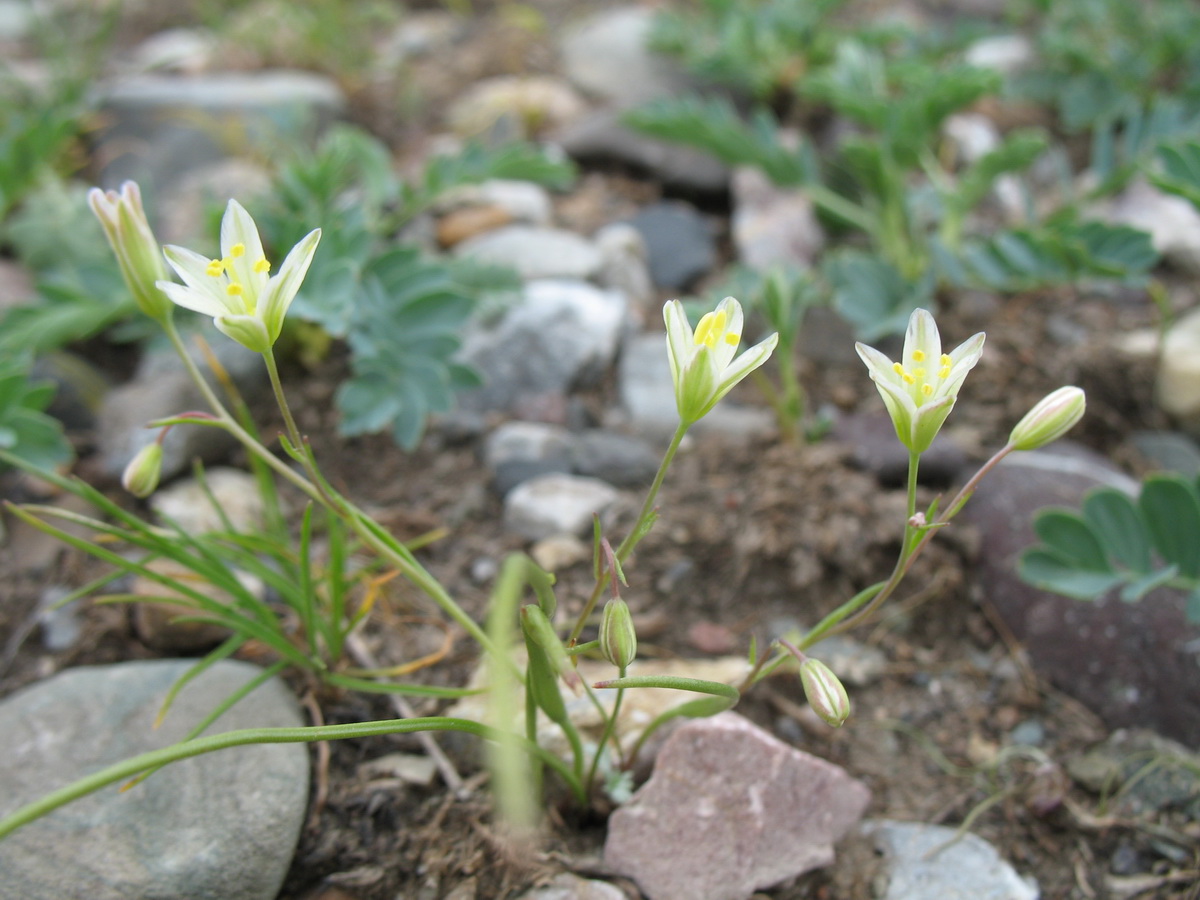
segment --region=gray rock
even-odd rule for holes
[[[70,589],[55,585],[46,588],[39,601],[38,624],[40,628],[43,647],[52,652],[61,652],[69,649],[75,645],[83,633],[83,623],[80,617],[80,603],[71,603],[61,606],[56,605],[70,594]]]
[[[141,42],[128,53],[125,61],[131,73],[158,73],[197,74],[211,68],[219,40],[211,30],[199,28],[173,28],[152,35]]]
[[[1154,463],[1161,470],[1178,473],[1192,479],[1200,472],[1200,448],[1194,440],[1187,436],[1176,432],[1150,431],[1138,431],[1130,435],[1130,441],[1137,450]]]
[[[728,187],[730,176],[728,167],[711,155],[689,147],[644,136],[621,123],[619,112],[604,110],[592,114],[555,134],[554,139],[570,157],[584,164],[615,163],[626,165],[646,173],[663,182],[665,187],[708,194],[720,194]]]
[[[1165,193],[1139,177],[1108,205],[1097,210],[1104,218],[1117,224],[1123,224],[1148,232],[1151,236],[1155,249],[1169,262],[1190,274],[1200,273],[1200,212],[1185,199]]]
[[[104,472],[117,478],[137,451],[157,438],[157,431],[145,427],[147,422],[191,410],[207,410],[206,402],[173,351],[165,350],[147,354],[130,382],[113,389],[104,396],[97,419],[97,442]],[[223,430],[206,426],[183,425],[173,427],[165,439],[162,477],[164,481],[190,468],[194,458],[209,461],[221,458],[237,443]],[[210,342],[211,349],[247,399],[256,397],[267,382],[267,374],[260,357],[222,335],[215,333]],[[194,344],[189,344],[192,356],[203,373],[208,371],[203,358]]]
[[[831,432],[832,438],[851,446],[853,463],[874,475],[882,485],[890,487],[904,486],[907,482],[908,464],[908,450],[898,439],[893,423],[886,412],[867,413],[839,416],[835,419]],[[921,484],[936,487],[946,487],[957,482],[963,476],[967,460],[965,454],[945,432],[937,434],[928,450],[922,455],[918,474]]]
[[[883,855],[887,887],[880,900],[1036,900],[1041,895],[1035,881],[1021,877],[986,840],[969,833],[959,836],[955,829],[918,823],[873,820],[863,824],[863,831],[870,835],[878,852]]]
[[[679,423],[664,333],[645,333],[628,340],[623,347],[618,368],[618,394],[629,423],[635,430],[652,437],[670,436]],[[737,406],[727,397],[694,426],[689,433],[715,433],[734,438],[760,437],[774,433],[775,423],[772,413],[764,407]]]
[[[559,229],[520,225],[508,225],[477,235],[459,243],[455,248],[456,255],[487,263],[512,267],[525,280],[560,278],[564,279],[587,280],[598,274],[602,265],[602,258],[598,249],[588,240],[572,232]]]
[[[1169,330],[1163,343],[1156,378],[1156,398],[1162,409],[1175,418],[1189,433],[1200,435],[1200,310],[1193,309],[1181,316]]]
[[[32,305],[38,301],[38,294],[35,288],[33,274],[27,267],[14,260],[0,258],[0,313],[6,313],[14,308]]]
[[[971,164],[995,149],[1000,144],[1001,138],[999,130],[991,119],[980,113],[959,113],[947,117],[942,126],[943,136],[955,147],[957,160],[965,164]]]
[[[1009,740],[1012,745],[1040,747],[1045,742],[1046,734],[1045,726],[1038,719],[1028,719],[1019,723],[1009,734]]]
[[[585,879],[571,873],[564,873],[557,876],[548,884],[533,888],[520,895],[519,900],[626,900],[626,894],[614,885],[602,881]]]
[[[1034,668],[1056,686],[1086,704],[1111,727],[1146,726],[1185,743],[1200,744],[1200,679],[1196,679],[1196,641],[1200,640],[1200,627],[1186,621],[1183,595],[1166,589],[1156,589],[1137,603],[1125,603],[1113,596],[1089,603],[1036,590],[1018,579],[1015,569],[1022,551],[1037,542],[1031,525],[1036,511],[1049,505],[1077,509],[1086,490],[1104,485],[1135,494],[1139,486],[1102,458],[1062,440],[1049,449],[1011,455],[982,481],[960,519],[976,526],[982,541],[976,577],[984,596],[1028,652]]]
[[[965,62],[978,68],[992,69],[1007,77],[1019,74],[1031,66],[1036,60],[1036,50],[1028,37],[1018,34],[999,34],[982,38],[969,45],[964,53]]]
[[[500,494],[505,495],[520,483],[539,476],[554,473],[569,474],[572,468],[571,436],[564,427],[549,424],[532,422],[508,422],[497,428],[487,439],[484,446],[484,461],[492,473],[492,484]]]
[[[619,495],[615,488],[597,479],[561,474],[547,474],[521,483],[506,496],[504,506],[504,523],[509,530],[535,541],[560,535],[581,535],[592,532],[593,514],[603,514]]]
[[[500,120],[510,119],[519,126],[522,137],[530,138],[541,131],[565,126],[581,118],[587,112],[587,105],[571,85],[553,76],[503,75],[476,82],[451,104],[445,116],[456,133],[466,138],[489,131]]]
[[[833,844],[859,820],[871,797],[868,788],[836,766],[790,747],[737,714],[729,711],[715,717],[685,723],[669,737],[658,754],[653,775],[631,800],[610,817],[604,861],[615,870],[634,879],[650,900],[744,900],[752,893],[833,861]]]
[[[0,41],[15,42],[25,39],[32,30],[35,20],[33,5],[25,0],[0,0]]]
[[[808,268],[823,248],[825,241],[824,233],[817,219],[812,201],[803,189],[786,190],[774,186],[758,168],[741,167],[734,171],[732,180],[733,210],[731,222],[732,236],[739,260],[747,266],[758,271],[766,271],[776,266]]]
[[[563,69],[569,79],[581,90],[618,106],[633,106],[655,98],[677,94],[688,83],[682,72],[665,57],[653,53],[646,45],[655,14],[652,8],[630,6],[604,10],[576,24],[565,33],[560,43]]]
[[[173,243],[188,247],[210,247],[215,254],[217,247],[208,225],[210,210],[224,208],[230,198],[235,198],[254,215],[260,198],[268,194],[272,186],[272,174],[261,162],[231,157],[200,165],[190,170],[162,190],[157,198],[151,215],[159,242]]]
[[[652,280],[659,288],[683,289],[711,270],[716,262],[716,247],[711,226],[692,206],[681,202],[662,202],[644,208],[629,222],[641,234],[647,248],[647,260]]]
[[[561,398],[569,389],[594,383],[611,365],[628,319],[628,302],[624,296],[577,281],[545,280],[526,283],[522,298],[493,322],[476,322],[467,330],[459,358],[482,373],[484,386],[459,395],[459,405],[468,410],[513,410],[535,398],[551,395]]]
[[[248,472],[228,467],[217,467],[205,470],[203,486],[196,478],[189,478],[155,493],[150,500],[152,508],[159,516],[172,521],[190,535],[226,530],[225,519],[238,532],[253,533],[263,528],[264,506],[255,476]],[[213,500],[224,513],[224,520],[213,507]]]
[[[126,793],[119,793],[115,785],[65,806],[16,831],[0,843],[0,896],[9,900],[59,900],[69,897],[109,900],[150,897],[171,900],[273,900],[282,885],[304,820],[308,787],[308,755],[303,745],[249,745],[177,762]],[[0,702],[0,814],[6,814],[60,786],[122,759],[180,740],[194,724],[261,670],[242,662],[222,661],[188,684],[158,730],[151,724],[168,688],[192,665],[192,661],[146,661],[66,670]],[[247,727],[297,727],[305,721],[282,683],[272,679],[230,710],[209,731],[215,733]]]
[[[513,221],[538,226],[548,226],[552,218],[552,202],[548,191],[540,185],[531,182],[501,179],[493,179],[479,184],[465,185],[442,196],[435,207],[435,212],[442,213],[465,208],[494,206],[508,213]]]
[[[621,292],[629,299],[635,311],[644,313],[650,309],[656,298],[655,288],[647,264],[647,245],[639,231],[628,223],[618,222],[605,226],[595,233],[593,240],[602,257],[601,269],[596,279],[601,286]]]
[[[97,135],[96,158],[107,161],[100,174],[100,184],[112,187],[129,178],[135,178],[148,196],[167,188],[188,171],[233,155],[244,155],[256,148],[267,154],[276,152],[281,142],[310,144],[325,126],[341,115],[346,105],[342,91],[332,79],[309,72],[278,70],[247,73],[218,73],[188,78],[144,74],[99,86],[97,94],[106,128]],[[231,149],[221,135],[238,134],[245,145]]]
[[[600,429],[592,429],[577,435],[572,443],[571,450],[572,467],[576,474],[597,478],[619,487],[633,487],[647,485],[652,481],[663,457],[650,444],[640,438]]]
[[[1086,753],[1067,760],[1067,769],[1072,778],[1093,792],[1109,798],[1111,815],[1131,818],[1153,815],[1166,810],[1184,811],[1194,822],[1200,820],[1200,756],[1183,745],[1144,729],[1120,729]]]
[[[887,659],[882,650],[841,635],[835,635],[819,642],[813,649],[813,655],[829,666],[841,681],[853,687],[864,687],[877,681],[883,674],[887,666]]]

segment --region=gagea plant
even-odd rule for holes
[[[761,655],[751,649],[750,674],[739,684],[638,673],[638,637],[622,591],[633,552],[656,524],[658,493],[685,434],[738,384],[767,361],[779,341],[775,333],[742,351],[744,319],[740,302],[727,297],[691,327],[677,300],[664,306],[665,341],[680,420],[631,530],[614,544],[595,522],[592,592],[577,610],[565,610],[557,601],[554,576],[520,553],[509,558],[498,574],[485,623],[474,620],[408,547],[329,483],[295,421],[274,358],[274,344],[323,234],[312,229],[274,266],[248,210],[230,200],[221,228],[219,256],[176,247],[159,248],[146,221],[135,185],[118,192],[91,195],[134,297],[175,346],[210,407],[151,422],[151,428],[221,428],[239,441],[255,469],[268,516],[261,532],[243,533],[232,528],[201,536],[143,521],[81,481],[39,473],[97,505],[104,520],[44,507],[9,507],[15,515],[124,571],[144,575],[181,598],[189,618],[223,625],[232,636],[196,666],[202,668],[255,640],[276,656],[260,677],[201,723],[186,741],[104,768],[0,819],[0,837],[66,803],[116,782],[143,778],[173,761],[241,744],[313,741],[413,732],[461,731],[489,741],[497,803],[509,819],[528,824],[538,820],[542,774],[549,768],[581,807],[631,769],[647,736],[672,718],[709,716],[731,707],[755,684],[792,659],[813,711],[834,726],[851,715],[851,697],[828,666],[809,654],[822,638],[866,621],[893,593],[929,540],[957,514],[980,478],[1008,452],[1037,447],[1065,432],[1083,414],[1083,392],[1066,387],[1038,406],[1016,427],[1010,440],[944,508],[915,509],[918,462],[954,406],[961,388],[984,348],[982,333],[944,354],[934,317],[920,309],[910,319],[902,357],[896,361],[863,344],[858,349],[909,453],[908,508],[899,558],[891,575],[840,605],[797,641],[779,641]],[[445,616],[474,641],[485,663],[486,680],[472,688],[438,688],[395,681],[395,671],[357,667],[351,651],[355,632],[370,615],[378,582],[398,575],[436,604]],[[431,716],[287,729],[264,728],[202,735],[219,714],[271,675],[291,665],[326,684],[346,689],[452,698],[483,692],[491,712],[476,718]],[[262,356],[285,427],[276,452],[260,439],[242,406],[222,402],[189,358],[174,322],[176,305],[211,316],[220,332]],[[631,742],[617,732],[624,692],[647,687],[674,689],[696,695],[646,724]],[[123,484],[139,497],[156,490],[162,458],[157,441],[131,459]],[[599,740],[584,740],[564,697],[585,696],[602,723]],[[276,489],[285,485],[305,500],[299,524],[287,522]],[[241,570],[267,581],[282,603],[268,604],[240,582]],[[539,744],[541,716],[558,726],[565,740],[561,753]],[[612,666],[612,677],[599,680],[581,677],[581,656]],[[190,573],[185,579],[155,565],[164,559]],[[166,279],[163,258],[184,283]],[[204,584],[220,589],[227,600],[216,602]],[[5,455],[4,460],[38,472],[26,461]],[[51,523],[55,517],[70,520],[71,531]],[[118,594],[108,600],[136,602],[141,598]],[[584,639],[588,626],[599,626],[595,639]],[[76,593],[103,587],[105,578]],[[351,567],[351,556],[369,560]]]

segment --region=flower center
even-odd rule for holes
[[[934,395],[936,388],[932,379],[928,380],[927,370],[925,366],[917,365],[910,371],[899,362],[894,362],[893,369],[912,390],[919,404],[922,399]],[[937,383],[948,378],[952,368],[952,360],[948,354],[941,354],[936,379]],[[926,361],[926,354],[920,350],[915,350],[912,355],[913,362],[918,364]]]
[[[242,242],[229,247],[229,255],[223,258],[210,260],[205,270],[207,275],[214,278],[225,278],[227,282],[225,286],[226,293],[232,297],[243,297],[247,294],[244,286],[233,277],[232,260],[245,256],[245,246]],[[264,257],[256,261],[252,268],[255,273],[264,274],[269,272],[271,263]],[[252,298],[249,304],[253,312],[254,303]]]
[[[696,346],[705,345],[711,349],[715,347],[719,339],[730,345],[735,346],[740,342],[740,335],[733,332],[727,331],[727,316],[724,310],[717,310],[704,315],[698,324],[694,336]]]

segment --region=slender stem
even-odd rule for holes
[[[295,743],[377,736],[425,731],[461,731],[494,741],[504,738],[500,731],[470,720],[441,717],[421,718],[307,727],[246,729],[184,741],[116,763],[52,792],[0,819],[0,838],[64,805],[109,785],[176,761],[236,746],[267,743]],[[582,784],[569,767],[552,753],[526,741],[520,741],[526,750],[559,773],[581,804],[587,802]]]
[[[262,354],[269,376],[273,392],[278,406],[283,416],[289,440],[297,452],[303,452],[304,442],[293,417],[282,386],[273,352],[269,349]]]
[[[691,423],[680,422],[666,451],[646,496],[637,520],[629,533],[615,551],[615,557],[619,563],[624,563],[637,544],[646,535],[648,523],[654,514],[657,495],[661,487],[668,469]],[[606,568],[601,573],[566,642],[569,646],[576,641],[586,625],[611,577],[611,573]]]
[[[594,787],[598,766],[606,744],[610,737],[614,738],[613,743],[619,765],[621,753],[619,738],[614,735],[624,695],[625,688],[618,688],[612,712],[606,718],[604,730],[599,740],[587,777],[584,782],[585,788],[590,793]],[[626,678],[627,667],[621,666],[619,670],[619,678]]]
[[[905,538],[906,552],[902,552],[896,567],[888,581],[870,603],[853,617],[845,620],[828,630],[828,634],[841,633],[860,624],[872,615],[887,598],[893,593],[918,557],[940,527],[946,524],[960,511],[972,494],[982,478],[1015,448],[1010,443],[992,456],[966,483],[951,502],[939,513],[934,522],[919,530],[906,523]],[[910,459],[910,475],[915,467]],[[910,538],[914,541],[911,548],[907,548]],[[916,495],[910,494],[910,503],[915,502],[911,498]]]
[[[164,325],[164,329],[186,368],[190,376],[225,429],[283,478],[291,483],[312,499],[324,504],[325,500],[315,486],[272,453],[253,436],[241,426],[225,408],[191,358],[172,320],[168,320]]]

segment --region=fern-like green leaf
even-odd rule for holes
[[[626,113],[623,121],[631,127],[653,137],[689,145],[707,152],[729,165],[747,165],[759,167],[777,186],[795,186],[815,180],[817,176],[815,156],[807,142],[791,150],[780,134],[778,123],[770,112],[764,109],[757,110],[748,122],[742,119],[729,101],[720,98],[681,97],[660,100]]]

